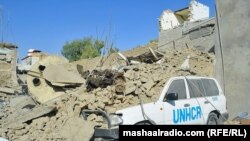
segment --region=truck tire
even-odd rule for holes
[[[218,125],[224,125],[224,120],[222,116],[220,114],[218,121]]]
[[[148,121],[140,121],[142,122],[138,122],[134,125],[151,125],[153,124]]]
[[[216,125],[220,124],[220,121],[218,117],[215,113],[214,114],[213,112],[209,114],[207,122],[207,125]]]

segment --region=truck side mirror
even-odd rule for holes
[[[166,101],[173,100],[177,100],[178,98],[178,93],[167,93],[164,99]]]

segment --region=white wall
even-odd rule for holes
[[[203,19],[208,19],[209,17],[209,7],[200,3],[199,3],[196,1],[191,1],[190,4],[189,8],[191,13],[190,17],[189,18],[189,19],[191,22]]]
[[[178,20],[172,11],[168,10],[165,10],[162,14],[159,20],[160,20],[160,29],[161,31],[164,30],[172,29],[173,28],[180,25],[179,21]]]

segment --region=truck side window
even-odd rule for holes
[[[205,96],[205,92],[202,85],[202,81],[199,79],[188,79],[187,81],[189,89],[190,97],[191,98],[201,97]]]
[[[219,95],[219,91],[217,86],[215,82],[213,81],[215,80],[209,79],[201,79],[206,92],[206,95],[209,96],[215,96]]]
[[[186,99],[186,91],[185,84],[183,79],[179,79],[181,80],[176,80],[172,81],[172,82],[169,87],[167,93],[167,94],[170,93],[177,93],[178,95],[178,99]]]

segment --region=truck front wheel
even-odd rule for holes
[[[139,122],[138,122],[134,125],[151,125],[153,124],[148,121],[141,121]]]

